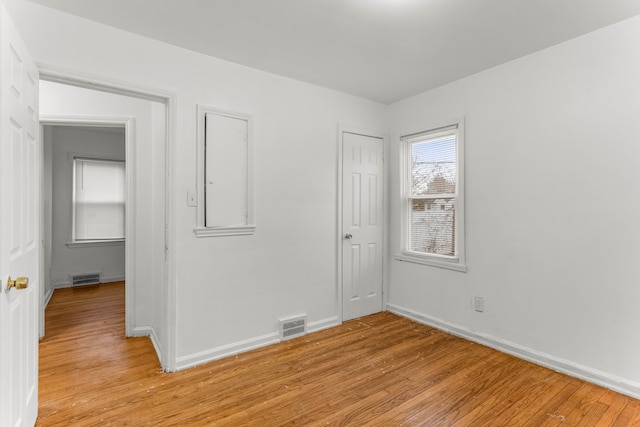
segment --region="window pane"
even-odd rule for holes
[[[402,187],[403,194],[402,211],[403,234],[401,251],[396,258],[400,260],[447,268],[459,271],[466,271],[464,236],[464,118],[448,124],[442,123],[419,132],[408,133],[400,137],[402,144],[401,150],[404,160]]]
[[[414,143],[410,143],[411,149],[411,195],[444,194],[455,194],[456,190],[457,175],[456,164],[456,135],[454,134]]]
[[[125,167],[124,162],[80,159],[75,159],[75,240],[102,240],[123,239],[125,235]]]
[[[444,199],[413,199],[409,201],[410,205],[408,223],[410,224],[409,233],[409,251],[451,256],[455,256],[455,220],[456,204],[454,198],[446,198]]]

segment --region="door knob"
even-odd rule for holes
[[[29,279],[26,277],[18,277],[17,279],[13,280],[12,280],[10,276],[9,276],[7,280],[7,290],[14,288],[19,289],[23,289],[27,288],[28,283]]]
[[[352,237],[352,234],[345,234],[344,238],[348,240],[351,239],[352,239],[353,235]]]

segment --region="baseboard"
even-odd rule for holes
[[[193,354],[185,356],[178,357],[176,361],[176,369],[178,371],[219,359],[280,342],[279,332],[273,332],[261,336],[221,346]]]
[[[592,368],[520,345],[485,334],[479,333],[463,327],[390,303],[387,306],[387,311],[405,317],[463,338],[548,368],[601,386],[640,400],[640,383],[633,382]]]
[[[149,336],[150,339],[153,345],[157,355],[159,361],[161,366],[164,367],[164,361],[162,355],[162,347],[159,339],[156,333],[154,328],[151,328],[151,332]]]
[[[155,336],[155,333],[152,327],[150,326],[141,326],[137,327],[134,327],[131,332],[131,337],[150,337],[153,333]]]
[[[101,277],[101,284],[105,284],[109,283],[125,281],[125,276],[123,275],[119,275],[117,276],[107,276]]]
[[[331,318],[323,319],[318,321],[312,322],[307,323],[307,333],[312,333],[340,325],[342,323],[338,317],[329,317]]]
[[[109,283],[125,281],[125,276],[110,276],[106,277],[101,277],[101,281],[100,284],[107,284]],[[71,281],[62,281],[64,282],[59,282],[55,283],[52,285],[53,289],[61,289],[73,287]]]
[[[136,327],[132,329],[131,337],[149,337],[156,353],[161,366],[163,366],[162,354],[162,350],[159,338],[158,338],[154,328],[150,326],[143,327]]]
[[[49,288],[45,293],[44,298],[44,302],[43,307],[46,308],[52,297],[54,290],[54,288]]]
[[[182,356],[177,358],[176,370],[181,370],[210,362],[216,360],[280,342],[280,333],[276,331],[253,338],[221,346],[186,356]],[[340,324],[340,320],[337,316],[313,322],[307,323],[307,333],[317,332]]]
[[[66,282],[61,282],[53,283],[52,286],[53,290],[58,289],[70,288],[71,286],[71,282],[69,281],[64,281]]]

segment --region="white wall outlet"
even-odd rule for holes
[[[485,311],[484,299],[481,297],[477,297],[477,295],[474,299],[474,308],[476,312],[481,312],[481,313]]]
[[[187,199],[187,203],[188,207],[197,207],[197,196],[195,192],[188,192]]]

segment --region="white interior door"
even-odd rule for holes
[[[38,73],[4,7],[0,5],[0,156],[2,160],[0,171],[0,426],[34,426],[37,417],[38,401],[38,339],[39,317],[39,266],[41,249],[39,220],[40,156],[38,141]],[[28,284],[18,280],[15,287],[10,287],[9,276],[13,279],[27,276]]]
[[[383,139],[351,133],[343,131],[342,136],[342,188],[342,274],[343,296],[343,321],[382,311],[383,259]]]

